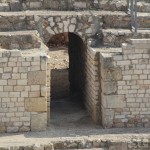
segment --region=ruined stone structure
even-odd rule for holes
[[[52,79],[59,80],[56,78],[52,78],[52,73],[59,70],[52,65],[51,56],[54,52],[46,46],[49,40],[55,35],[63,33],[67,34],[69,61],[69,71],[65,70],[66,71],[62,81],[66,81],[66,77],[69,73],[69,81],[64,88],[60,83],[60,86],[67,90],[69,89],[79,93],[84,102],[85,106],[95,123],[107,128],[114,127],[135,127],[139,126],[150,127],[150,114],[149,85],[150,43],[150,29],[139,31],[135,34],[130,31],[131,17],[124,12],[127,8],[126,1],[121,1],[117,2],[113,1],[109,2],[100,0],[87,1],[79,0],[70,1],[46,0],[41,1],[23,0],[0,0],[0,67],[0,132],[42,131],[46,129],[50,121],[51,89]],[[150,28],[149,3],[146,1],[138,4],[138,27],[145,28]],[[53,11],[55,10],[70,10],[68,11]]]

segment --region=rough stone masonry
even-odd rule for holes
[[[81,37],[86,44],[97,35],[98,37],[98,42],[104,39],[104,43],[111,44],[118,42],[117,46],[120,46],[127,33],[125,32],[117,32],[113,33],[111,29],[111,34],[108,32],[102,35],[101,29],[107,28],[120,28],[129,29],[130,25],[130,16],[119,12],[109,12],[99,11],[97,12],[93,11],[71,12],[37,11],[36,13],[33,11],[25,11],[21,12],[0,12],[0,31],[8,31],[0,37],[0,111],[0,132],[42,131],[46,129],[48,120],[50,117],[50,72],[48,57],[46,51],[47,47],[42,43],[38,36],[31,36],[28,31],[28,35],[23,35],[26,30],[37,30],[45,43],[54,35],[63,32],[70,32],[75,33]],[[113,127],[137,127],[139,126],[150,127],[150,102],[149,97],[150,79],[149,75],[150,63],[150,39],[134,39],[129,41],[129,43],[121,45],[123,48],[107,50],[104,48],[99,49],[88,47],[85,56],[85,72],[86,76],[85,81],[85,87],[84,91],[85,105],[91,116],[94,122],[108,128]],[[138,18],[138,23],[139,27],[148,28],[150,27],[150,21],[149,17],[139,13]],[[25,10],[33,8],[39,9],[43,3],[38,1],[27,1],[22,4]],[[89,3],[78,1],[74,1],[74,6],[68,10],[88,9],[91,5]],[[150,37],[149,31],[147,34],[138,32],[135,38]],[[16,35],[12,36],[9,31],[20,31],[21,35]],[[55,5],[51,4],[55,1],[50,1],[49,8],[52,5],[57,7],[51,9],[56,9],[59,7],[58,3]],[[93,1],[94,8],[99,5],[99,1]],[[11,0],[1,1],[0,2],[9,2],[12,11]],[[132,34],[128,34],[128,38],[134,37]],[[121,9],[118,10],[123,10],[126,6]],[[62,1],[65,6],[67,5]],[[49,2],[45,0],[44,2]]]
[[[18,40],[16,40],[17,36],[11,35],[6,39],[11,38],[9,45],[2,45],[4,49],[0,49],[0,132],[6,132],[37,131],[46,129],[47,125],[47,91],[46,93],[47,85],[46,81],[47,72],[46,67],[47,63],[47,57],[44,53],[40,51],[40,42],[37,40],[33,40],[36,48],[36,50],[31,43],[33,49],[30,48],[28,41],[26,44],[26,36],[32,40],[32,36],[30,35],[19,36]],[[26,48],[28,44],[29,50],[19,50],[19,39],[24,38],[24,46],[22,49]],[[1,40],[7,38],[5,34],[5,36],[1,36]],[[8,49],[11,48],[11,50]]]
[[[150,127],[150,97],[149,99],[150,93],[149,86],[150,80],[150,75],[149,77],[150,69],[150,39],[133,39],[127,44],[122,44],[122,52],[111,55],[113,54],[100,53],[101,71],[101,87],[102,91],[101,94],[102,120],[102,124],[106,127],[135,127],[139,126]]]

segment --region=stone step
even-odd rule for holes
[[[3,36],[7,35],[11,35],[9,36],[14,35],[12,36],[19,35],[30,35],[28,34],[33,35],[37,35],[35,36],[39,37],[39,34],[37,30],[30,30],[28,31],[14,31],[8,32],[10,31],[6,32],[0,32],[0,35],[5,35]]]
[[[99,5],[99,9],[103,10],[114,11],[118,10],[119,11],[127,11],[128,7],[127,9],[127,4],[126,0],[117,1],[115,0],[110,1],[102,0]],[[150,12],[150,1],[146,1],[140,0],[141,1],[137,2],[137,11],[140,12]]]
[[[0,3],[6,3],[17,2],[15,1],[19,2],[19,0],[0,0]]]
[[[83,149],[67,149],[70,150],[110,150],[107,148],[85,148]],[[61,149],[56,149],[59,150],[63,150]]]
[[[137,10],[141,12],[150,12],[150,1],[149,0],[146,2],[142,2],[142,1],[137,3]]]
[[[123,44],[122,43],[128,42],[130,40],[128,39],[135,38],[133,39],[142,38],[150,38],[150,30],[138,30],[138,32],[136,33],[131,32],[130,30],[120,29],[104,29],[103,32],[103,41],[104,45],[119,47]]]
[[[78,10],[76,11],[83,10],[109,10],[115,11],[117,10],[122,11],[126,11],[127,9],[127,5],[126,0],[124,0],[118,1],[116,4],[116,0],[110,0],[112,1],[106,0],[99,0],[95,1],[87,0],[68,0],[52,0],[41,2],[43,1],[35,0],[31,0],[29,3],[28,0],[24,0],[22,4],[25,11],[26,10],[44,9],[51,10]]]
[[[54,126],[56,127],[51,127],[51,129],[41,132],[31,132],[15,134],[3,134],[1,135],[0,146],[0,150],[8,150],[12,149],[19,150],[21,149],[26,150],[36,150],[34,149],[43,150],[52,150],[56,149],[57,150],[82,149],[87,150],[87,149],[96,150],[149,150],[150,148],[150,139],[149,128],[130,128],[122,129],[118,128],[114,129],[98,129],[100,128],[94,129],[89,128],[79,129],[77,126],[76,129],[64,128],[58,127]]]
[[[0,0],[0,12],[16,11],[20,11],[24,9],[22,9],[22,5],[20,1],[20,0]]]
[[[72,18],[77,22],[73,25],[79,28],[80,24],[86,24],[86,26],[90,26],[94,24],[96,27],[98,24],[103,26],[101,27],[105,29],[110,28],[119,28],[130,29],[131,20],[130,16],[123,12],[119,12],[101,11],[90,11],[92,12],[86,11],[77,12],[71,11],[62,11],[64,12],[58,11],[23,11],[19,12],[0,12],[0,31],[4,31],[25,30],[33,30],[41,27],[42,28],[50,26],[51,22],[52,24],[59,26],[60,24],[60,18],[63,22],[65,17],[67,21],[66,23],[71,24],[70,22]],[[150,16],[148,16],[148,13],[138,13],[138,27],[146,28],[150,28]],[[46,19],[50,18],[54,21],[48,20]],[[64,28],[60,26],[60,30],[62,28]],[[91,20],[88,19],[91,18]],[[40,21],[40,22],[37,21],[41,20]],[[85,28],[84,25],[83,28]],[[84,19],[85,21],[82,20]]]
[[[17,0],[0,0],[0,3],[6,3],[1,6],[0,7],[0,11],[3,10],[11,11],[30,10],[64,10],[78,10],[76,11],[83,10],[99,10],[118,11],[127,11],[127,4],[126,0],[122,0],[118,1],[114,0],[108,1],[110,0],[101,0],[93,1],[87,0],[89,1],[81,0],[67,1],[61,0],[63,1],[57,0],[52,0],[46,1],[48,0],[43,1],[35,0],[25,0],[21,1]],[[150,2],[142,0],[137,3],[137,10],[140,12],[150,12]],[[12,7],[13,5],[13,9],[5,9],[6,6],[4,5],[9,5]]]
[[[92,48],[92,49],[97,52],[104,53],[110,53],[108,54],[112,53],[110,54],[117,53],[122,53],[122,48],[121,47],[117,47],[105,46],[100,46],[102,47]]]
[[[0,32],[0,48],[2,49],[6,49],[10,50],[15,49],[23,50],[30,49],[37,49],[43,47],[44,49],[44,45],[40,37],[39,38],[39,33],[35,30],[31,31],[22,31],[6,32]],[[46,50],[46,47],[45,48]]]
[[[5,12],[10,11],[10,7],[9,3],[0,3],[0,12]]]
[[[122,12],[105,12],[102,16],[103,24],[103,28],[122,28],[126,29],[124,28],[129,29],[131,26],[131,19],[130,15],[127,14]],[[150,28],[150,17],[149,13],[137,13],[137,20],[138,28]]]

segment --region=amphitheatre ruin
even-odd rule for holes
[[[18,134],[24,132],[33,132],[44,131],[53,127],[67,127],[71,125],[75,128],[81,125],[84,129],[84,125],[92,124],[101,130],[120,128],[133,128],[134,131],[137,128],[147,129],[149,134],[150,120],[150,0],[0,0],[0,99],[0,136],[7,133]],[[116,145],[111,148],[106,144],[98,143],[94,146],[93,142],[91,147],[101,149],[101,148],[111,150],[131,150],[135,149],[150,150],[150,139],[149,144],[139,147],[138,141],[136,146],[132,143],[122,144]],[[71,147],[58,143],[53,147],[52,145],[48,147],[33,148],[33,150],[70,149],[77,148],[79,144]],[[91,148],[85,146],[79,148]],[[89,146],[92,141],[88,141]],[[16,148],[11,150],[21,150]]]

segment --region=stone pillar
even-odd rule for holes
[[[102,119],[102,125],[105,127],[113,127],[114,122],[114,117],[115,109],[120,109],[124,107],[124,95],[117,95],[117,82],[118,80],[122,80],[121,70],[119,67],[115,67],[115,66],[113,63],[112,55],[107,53],[100,53],[100,63],[101,71],[100,69],[101,75],[101,101]]]

